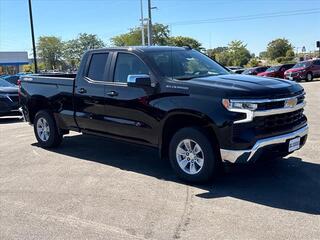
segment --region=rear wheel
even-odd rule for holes
[[[62,136],[59,132],[54,119],[52,115],[49,112],[45,111],[40,111],[36,114],[34,122],[34,129],[35,135],[40,146],[46,148],[56,147],[60,145],[62,141]]]
[[[210,141],[206,135],[201,129],[190,127],[179,130],[175,133],[170,143],[169,152],[169,156],[171,164],[173,168],[179,177],[186,181],[196,183],[205,182],[209,180],[213,177],[215,172],[218,168],[218,158],[215,150]]]
[[[313,75],[310,71],[309,73],[307,73],[306,77],[306,81],[309,82],[313,80]]]

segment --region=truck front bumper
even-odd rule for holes
[[[307,136],[308,132],[308,125],[307,125],[293,132],[281,135],[258,140],[252,148],[253,149],[238,150],[220,149],[221,158],[224,162],[237,163],[247,163],[256,161],[260,157],[265,153],[275,152],[284,153],[289,153],[288,150],[289,141],[295,138],[300,137],[300,149],[306,141]]]

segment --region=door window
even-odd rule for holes
[[[87,73],[87,77],[93,80],[98,81],[102,81],[106,80],[105,77],[106,64],[107,62],[108,57],[108,53],[94,53],[96,54],[92,54],[92,56],[90,62],[89,68]]]
[[[116,66],[115,68],[114,79],[115,82],[119,82],[126,83],[128,75],[143,74],[149,74],[149,71],[146,65],[136,56],[132,54],[123,53],[119,53],[117,57]]]

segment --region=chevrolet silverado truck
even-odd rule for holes
[[[236,163],[252,163],[261,158],[283,157],[302,147],[306,142],[308,130],[307,120],[304,114],[305,98],[305,91],[298,83],[286,80],[245,75],[231,74],[227,69],[203,54],[188,47],[168,47],[153,46],[149,47],[132,47],[91,50],[85,53],[76,75],[31,75],[22,77],[19,85],[20,103],[26,120],[33,125],[38,144],[45,148],[57,147],[63,139],[63,135],[68,134],[70,130],[88,134],[92,134],[153,147],[159,149],[159,153],[162,158],[169,158],[173,168],[179,177],[190,182],[205,182],[213,177],[223,162]]]

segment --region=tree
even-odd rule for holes
[[[64,57],[71,66],[78,66],[81,60],[81,58],[84,52],[90,49],[92,49],[101,48],[105,46],[104,42],[96,35],[94,34],[80,33],[76,39],[68,40],[70,41],[65,42],[64,51]]]
[[[61,61],[63,53],[63,43],[60,38],[53,36],[42,36],[38,38],[37,46],[37,50],[40,58],[41,58],[45,65],[47,69],[57,69],[59,64]]]
[[[121,34],[116,36],[112,38],[111,39],[112,44],[116,46],[134,46],[141,45],[141,28],[139,27],[134,27],[136,28],[131,28],[128,33]],[[168,45],[169,35],[170,34],[169,27],[166,25],[156,23],[152,26],[153,32],[152,30],[153,36],[153,41],[155,45]],[[146,37],[145,42],[148,42]]]
[[[194,49],[198,50],[202,50],[203,48],[201,46],[202,44],[196,40],[192,38],[188,37],[178,36],[174,37],[170,37],[168,43],[173,46],[181,46],[179,47],[185,46],[189,46]]]
[[[250,60],[247,64],[246,66],[249,67],[255,67],[259,66],[260,62],[257,58],[254,58],[250,59]]]
[[[267,55],[269,59],[274,60],[275,60],[280,57],[286,57],[286,53],[290,50],[294,51],[292,46],[287,39],[283,38],[278,38],[280,39],[276,39],[268,43],[267,50]]]
[[[216,60],[218,54],[219,54],[228,50],[228,48],[226,47],[218,47],[211,49],[207,49],[206,54],[211,58],[215,60]]]
[[[217,61],[221,64],[225,66],[229,66],[234,65],[231,62],[231,58],[229,53],[228,50],[224,50],[226,51],[223,51],[219,53],[215,54],[215,60]]]
[[[267,51],[263,51],[259,53],[259,58],[262,59],[267,59],[268,58]]]
[[[251,58],[251,55],[249,51],[246,47],[247,45],[242,42],[243,41],[236,40],[235,41],[231,41],[228,45],[228,49],[229,57],[230,57],[229,64],[235,66],[242,66],[248,63]]]

